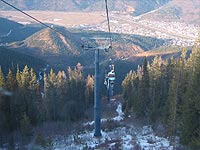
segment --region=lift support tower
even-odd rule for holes
[[[94,50],[95,52],[95,74],[94,91],[94,130],[95,128],[94,135],[96,137],[100,137],[101,135],[101,116],[100,99],[100,80],[99,57],[99,51],[102,50],[106,52],[108,52],[111,47],[112,46],[98,46],[86,44],[85,46],[85,43],[82,47],[85,49],[83,50]]]

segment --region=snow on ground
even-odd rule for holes
[[[124,113],[122,111],[122,105],[120,102],[117,107],[116,111],[118,114],[119,115],[115,117],[110,119],[103,118],[101,119],[101,123],[106,122],[109,120],[110,121],[122,121],[124,118]],[[94,121],[89,122],[83,123],[83,127],[84,126],[90,125],[90,126],[94,124]]]
[[[120,102],[117,107],[116,111],[118,114],[118,116],[114,117],[113,120],[116,121],[120,121],[124,119],[124,113],[122,111],[122,105]]]
[[[172,145],[171,147],[169,141],[165,138],[160,137],[156,136],[153,134],[142,136],[144,135],[140,134],[135,135],[134,128],[118,127],[120,128],[116,128],[112,131],[108,132],[101,131],[103,137],[99,138],[95,138],[94,135],[94,131],[86,131],[83,133],[79,134],[71,135],[67,137],[56,137],[58,138],[54,140],[54,150],[66,150],[71,149],[75,150],[92,149],[103,149],[107,148],[116,149],[116,145],[118,145],[120,149],[125,150],[131,150],[136,148],[137,147],[142,150],[173,150],[173,149]],[[100,146],[102,145],[103,147]]]
[[[63,19],[56,18],[52,20],[55,21],[53,22],[60,21]]]
[[[31,22],[23,21],[17,23],[25,25],[31,24]]]
[[[90,131],[86,130],[81,133],[76,133],[72,135],[66,136],[68,137],[61,136],[57,136],[53,141],[53,149],[56,150],[69,150],[74,149],[72,150],[94,149],[107,149],[114,149],[131,150],[135,149],[142,150],[172,150],[173,148],[170,144],[169,140],[165,138],[161,137],[155,136],[151,127],[152,126],[145,126],[141,129],[139,129],[133,126],[129,127],[117,127],[111,130],[107,131],[101,131],[102,137],[98,138],[94,137],[94,132],[95,131],[91,130]],[[116,111],[119,115],[111,119],[112,120],[118,122],[118,121],[122,121],[124,118],[124,114],[122,111],[122,106],[120,102],[117,107]],[[82,125],[85,126],[90,125],[90,126],[94,124],[93,120],[92,122],[88,122]],[[109,120],[105,119],[100,120],[105,123]]]

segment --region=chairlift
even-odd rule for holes
[[[103,51],[107,52],[112,49],[112,47],[109,43],[109,38],[105,37],[94,37],[86,38],[82,37],[81,39],[83,43],[81,46],[84,50],[94,50],[96,49],[105,50]]]
[[[107,89],[108,101],[110,101],[110,97],[112,97],[114,92],[113,91],[114,87],[115,77],[114,64],[110,65],[109,66],[110,70],[107,74],[106,72],[105,79],[104,83]]]

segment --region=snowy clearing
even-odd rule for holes
[[[66,150],[71,149],[75,150],[92,149],[97,149],[106,150],[111,149],[109,150],[115,149],[130,150],[136,149],[141,150],[172,150],[173,148],[170,144],[169,140],[165,138],[156,136],[155,135],[151,126],[145,126],[141,129],[139,129],[133,126],[130,127],[117,127],[109,131],[101,131],[102,135],[102,137],[98,138],[94,137],[94,132],[95,131],[91,130],[90,131],[86,130],[81,133],[76,133],[72,135],[70,135],[66,137],[62,136],[58,136],[54,138],[53,143],[53,149],[56,150]],[[119,115],[111,119],[113,121],[118,122],[123,121],[124,117],[124,113],[122,111],[122,105],[120,102],[117,107],[116,111]],[[83,124],[83,126],[92,125],[94,124],[93,120],[92,122],[88,122]],[[101,123],[105,123],[110,119],[101,119]]]

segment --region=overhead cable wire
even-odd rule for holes
[[[18,8],[7,2],[3,0],[0,0],[1,1],[6,4],[18,11],[31,18],[37,22],[52,30],[64,36],[61,32],[50,26],[46,24],[34,17],[25,12]]]
[[[111,34],[110,23],[109,16],[108,7],[107,0],[105,0],[106,8],[106,12],[107,18],[108,28],[110,41],[110,46],[112,50],[112,41]]]

